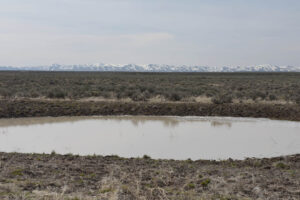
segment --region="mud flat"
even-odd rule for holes
[[[148,157],[127,159],[114,156],[86,156],[47,154],[0,153],[0,199],[300,199],[300,154],[296,155],[266,159],[246,159],[242,161],[233,160],[217,161],[200,160],[196,161],[154,160]]]

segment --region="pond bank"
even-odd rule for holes
[[[300,106],[295,104],[288,104],[284,105],[280,104],[256,104],[234,103],[230,104],[190,103],[161,103],[139,102],[95,102],[65,101],[61,101],[53,100],[49,101],[45,100],[0,100],[0,118],[34,117],[47,116],[80,116],[103,115],[152,115],[161,116],[165,115],[180,116],[220,116],[245,117],[266,118],[283,120],[300,121]]]
[[[216,161],[200,160],[196,161],[154,160],[148,157],[127,159],[116,156],[86,156],[47,154],[0,153],[0,199],[143,199],[258,199],[299,199],[300,195],[299,185],[300,175],[300,154],[296,155],[266,159],[248,159],[241,161],[234,160]]]

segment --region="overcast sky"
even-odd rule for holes
[[[48,65],[54,63],[66,64],[103,63],[125,64],[129,63],[144,64],[154,63],[159,64],[224,66],[249,65],[262,64],[291,65],[300,66],[300,0],[294,0],[140,0],[0,0],[0,65]]]

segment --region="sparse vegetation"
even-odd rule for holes
[[[204,180],[201,182],[201,184],[203,187],[207,187],[210,183],[212,181],[208,178]]]
[[[186,187],[187,190],[195,189],[195,187],[196,187],[194,183],[188,183]]]
[[[232,97],[229,95],[218,95],[214,97],[213,96],[212,101],[213,103],[217,104],[232,103]]]
[[[110,72],[8,72],[2,71],[0,74],[0,96],[3,98],[20,98],[18,97],[61,99],[78,99],[92,97],[100,97],[106,99],[124,99],[128,98],[134,101],[146,101],[158,97],[164,100],[171,101],[195,101],[195,97],[204,97],[211,98],[213,102],[218,104],[227,103],[231,103],[235,99],[243,101],[249,100],[260,101],[273,101],[277,100],[282,101],[299,102],[300,86],[300,73],[132,73]]]
[[[300,121],[300,106],[293,104],[258,104],[236,103],[231,103],[217,104],[192,102],[186,103],[166,102],[125,102],[103,101],[97,102],[87,101],[81,102],[83,101],[39,100],[32,100],[0,100],[0,118],[23,117],[60,116],[80,116],[103,115],[157,115],[198,116],[220,116],[243,117],[251,117],[268,118],[286,120]]]
[[[16,176],[22,176],[23,174],[23,170],[21,169],[17,169],[13,171],[12,170],[11,175]]]
[[[90,156],[33,154],[5,153],[0,153],[0,199],[6,200],[11,199],[47,199],[51,200],[80,199],[88,200],[97,199],[225,199],[240,199],[240,197],[247,199],[299,199],[299,182],[300,171],[299,167],[300,155],[287,156],[283,157],[264,159],[229,160],[215,161],[201,160],[188,162],[176,160],[155,160],[156,165],[149,164],[149,159],[131,158],[117,159],[113,156]],[[232,163],[239,167],[232,168]],[[255,163],[262,163],[258,168]]]
[[[109,187],[110,188],[105,188],[100,190],[100,193],[104,194],[105,193],[112,192],[113,190],[113,189]]]
[[[7,117],[65,116],[92,115],[174,115],[219,116],[258,117],[300,121],[300,73],[129,73],[97,72],[9,72],[1,71],[0,76],[0,118]]]
[[[151,157],[147,155],[145,155],[144,154],[143,159],[151,159]]]
[[[276,167],[282,169],[287,169],[290,167],[288,165],[282,162],[280,162],[276,164]]]

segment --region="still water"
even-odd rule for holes
[[[239,159],[243,159],[247,157],[270,157],[300,153],[300,122],[279,121],[266,119],[238,118],[224,117],[182,117],[128,116],[102,116],[98,117],[61,117],[53,118],[49,117],[37,118],[7,119],[0,119],[0,152],[50,153],[52,151],[62,154],[70,153],[82,155],[90,155],[94,154],[103,155],[118,155],[124,157],[141,157],[146,154],[153,158],[172,159],[225,159],[230,158]]]

